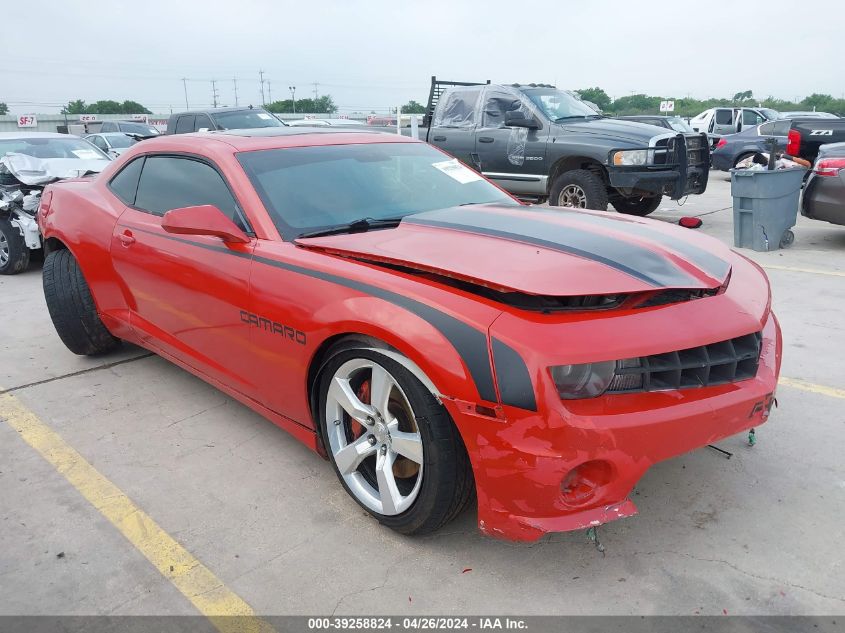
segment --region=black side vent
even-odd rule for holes
[[[648,356],[623,360],[617,363],[616,374],[608,389],[608,393],[622,393],[684,389],[732,383],[753,378],[757,374],[762,336],[759,332],[708,345]]]

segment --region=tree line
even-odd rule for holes
[[[113,100],[100,100],[87,105],[83,99],[77,99],[70,102],[62,108],[61,114],[79,115],[80,114],[152,114],[152,112],[141,104],[131,100],[126,100],[121,103]]]
[[[600,87],[575,90],[585,100],[596,104],[605,113],[620,116],[642,114],[659,114],[660,102],[664,100],[675,100],[675,109],[672,114],[687,117],[692,117],[710,108],[719,107],[748,106],[762,106],[785,112],[792,111],[822,111],[845,117],[845,99],[839,99],[827,94],[814,93],[798,101],[791,101],[770,96],[764,99],[755,99],[752,90],[740,92],[729,98],[698,99],[651,96],[644,94],[634,94],[613,99]]]

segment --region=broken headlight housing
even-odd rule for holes
[[[613,154],[613,164],[617,166],[630,166],[645,165],[648,161],[648,150],[640,149],[642,150],[632,150],[618,151]]]
[[[597,397],[606,391],[615,375],[616,361],[604,361],[602,362],[554,366],[549,369],[559,395],[563,399],[579,399]]]

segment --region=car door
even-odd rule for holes
[[[123,170],[133,169],[139,174],[135,194],[125,194],[126,207],[117,222],[112,240],[111,253],[115,271],[130,310],[129,319],[133,331],[149,345],[251,397],[256,396],[250,370],[249,327],[240,314],[249,307],[250,275],[254,239],[245,244],[229,244],[214,236],[178,235],[167,233],[161,226],[162,215],[170,209],[207,204],[215,205],[250,235],[250,229],[228,184],[214,165],[198,157],[185,155],[150,154],[132,161]]]
[[[472,86],[449,90],[443,95],[434,115],[428,140],[432,144],[439,147],[472,168],[479,170],[475,154],[475,128],[478,122],[479,112],[479,104],[483,86]]]
[[[714,112],[712,129],[711,132],[715,134],[732,134],[737,132],[737,117],[738,111],[731,108],[716,108]]]
[[[198,132],[206,131],[215,130],[216,128],[210,117],[206,114],[202,113],[195,114],[194,130]]]
[[[532,110],[525,105],[517,95],[490,89],[484,93],[480,124],[476,129],[475,136],[476,142],[475,151],[480,169],[483,174],[504,188],[515,193],[542,195],[545,191],[545,167],[547,131],[505,126],[505,114],[511,111],[522,111],[530,118]]]
[[[189,114],[187,115],[180,115],[177,120],[173,133],[177,134],[186,133],[190,133],[195,131],[195,114]]]

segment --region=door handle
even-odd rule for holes
[[[442,136],[438,135],[439,136],[434,136],[433,139],[435,141],[447,141],[446,136]]]
[[[493,143],[495,138],[491,137],[480,137],[479,136],[478,141],[482,143]]]
[[[132,232],[126,229],[119,237],[120,241],[125,248],[131,245],[137,241],[132,234]]]

